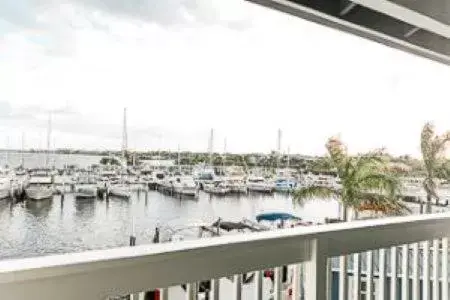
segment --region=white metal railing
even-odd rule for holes
[[[175,243],[142,246],[5,261],[0,262],[0,298],[10,300],[51,299],[104,299],[118,295],[125,295],[161,288],[165,299],[172,297],[166,288],[188,282],[185,294],[186,299],[197,299],[196,283],[205,280],[214,279],[211,284],[211,299],[217,299],[221,289],[220,278],[229,277],[233,278],[234,289],[226,299],[242,299],[242,275],[233,275],[256,271],[252,297],[263,300],[262,270],[287,265],[293,265],[292,299],[313,299],[336,299],[335,295],[339,294],[339,300],[362,299],[362,294],[376,295],[377,299],[448,299],[448,237],[450,233],[450,213],[391,218],[351,222],[220,237]],[[346,254],[340,258],[338,293],[333,289],[331,270],[335,270],[329,258]],[[287,299],[280,282],[281,268],[275,268],[274,291],[272,296],[276,299]]]

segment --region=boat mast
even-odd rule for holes
[[[181,174],[181,170],[180,159],[180,146],[178,143],[178,148],[177,159],[178,169],[180,174]]]
[[[287,169],[289,169],[290,165],[290,148],[288,145],[287,152]]]
[[[122,142],[122,158],[125,163],[125,167],[127,165],[127,161],[126,154],[128,146],[128,142],[127,125],[127,109],[125,106],[123,113],[123,123]]]
[[[224,148],[223,159],[222,164],[223,162],[223,167],[225,167],[226,156],[227,152],[227,140],[225,136],[224,141]]]
[[[48,122],[47,135],[47,143],[46,160],[46,168],[48,169],[50,161],[50,155],[51,141],[52,127],[51,112],[49,112]]]
[[[282,130],[280,129],[278,129],[277,142],[276,162],[276,169],[280,168],[279,167],[280,160],[281,156],[281,152],[282,134]]]
[[[6,147],[5,158],[5,164],[4,162],[5,167],[7,167],[9,162],[9,136],[6,136],[6,143],[5,147],[6,145],[5,149]]]
[[[209,145],[208,149],[209,153],[209,165],[212,166],[213,166],[213,151],[214,135],[214,129],[211,128],[210,132]]]
[[[21,141],[21,167],[24,168],[24,156],[25,140],[25,134],[26,133],[22,132]]]

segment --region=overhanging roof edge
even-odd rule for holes
[[[245,0],[247,1],[286,13],[314,22],[339,30],[347,32],[358,36],[363,37],[390,47],[398,49],[436,61],[450,66],[450,57],[444,54],[438,53],[423,47],[418,46],[408,42],[376,31],[321,12],[317,10],[286,0]]]

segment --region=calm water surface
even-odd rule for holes
[[[151,243],[156,225],[174,227],[199,221],[212,222],[220,217],[227,220],[241,221],[244,217],[254,220],[257,214],[266,211],[285,211],[294,213],[307,220],[316,221],[323,221],[323,217],[338,217],[338,204],[328,201],[315,201],[307,204],[303,207],[294,206],[289,196],[277,194],[273,195],[251,194],[247,196],[212,197],[202,192],[197,200],[187,199],[182,200],[161,194],[155,191],[149,191],[147,197],[144,192],[135,192],[130,200],[112,199],[108,200],[77,201],[68,193],[63,202],[60,196],[55,196],[52,200],[35,203],[31,201],[13,204],[7,201],[0,202],[0,259],[4,259],[36,256],[53,253],[79,252],[85,250],[110,248],[129,245],[129,237],[133,226],[137,240],[137,244]]]

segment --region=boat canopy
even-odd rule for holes
[[[288,213],[278,212],[274,212],[270,213],[263,213],[256,216],[256,219],[258,222],[263,221],[269,221],[288,220],[301,220],[301,218]]]

